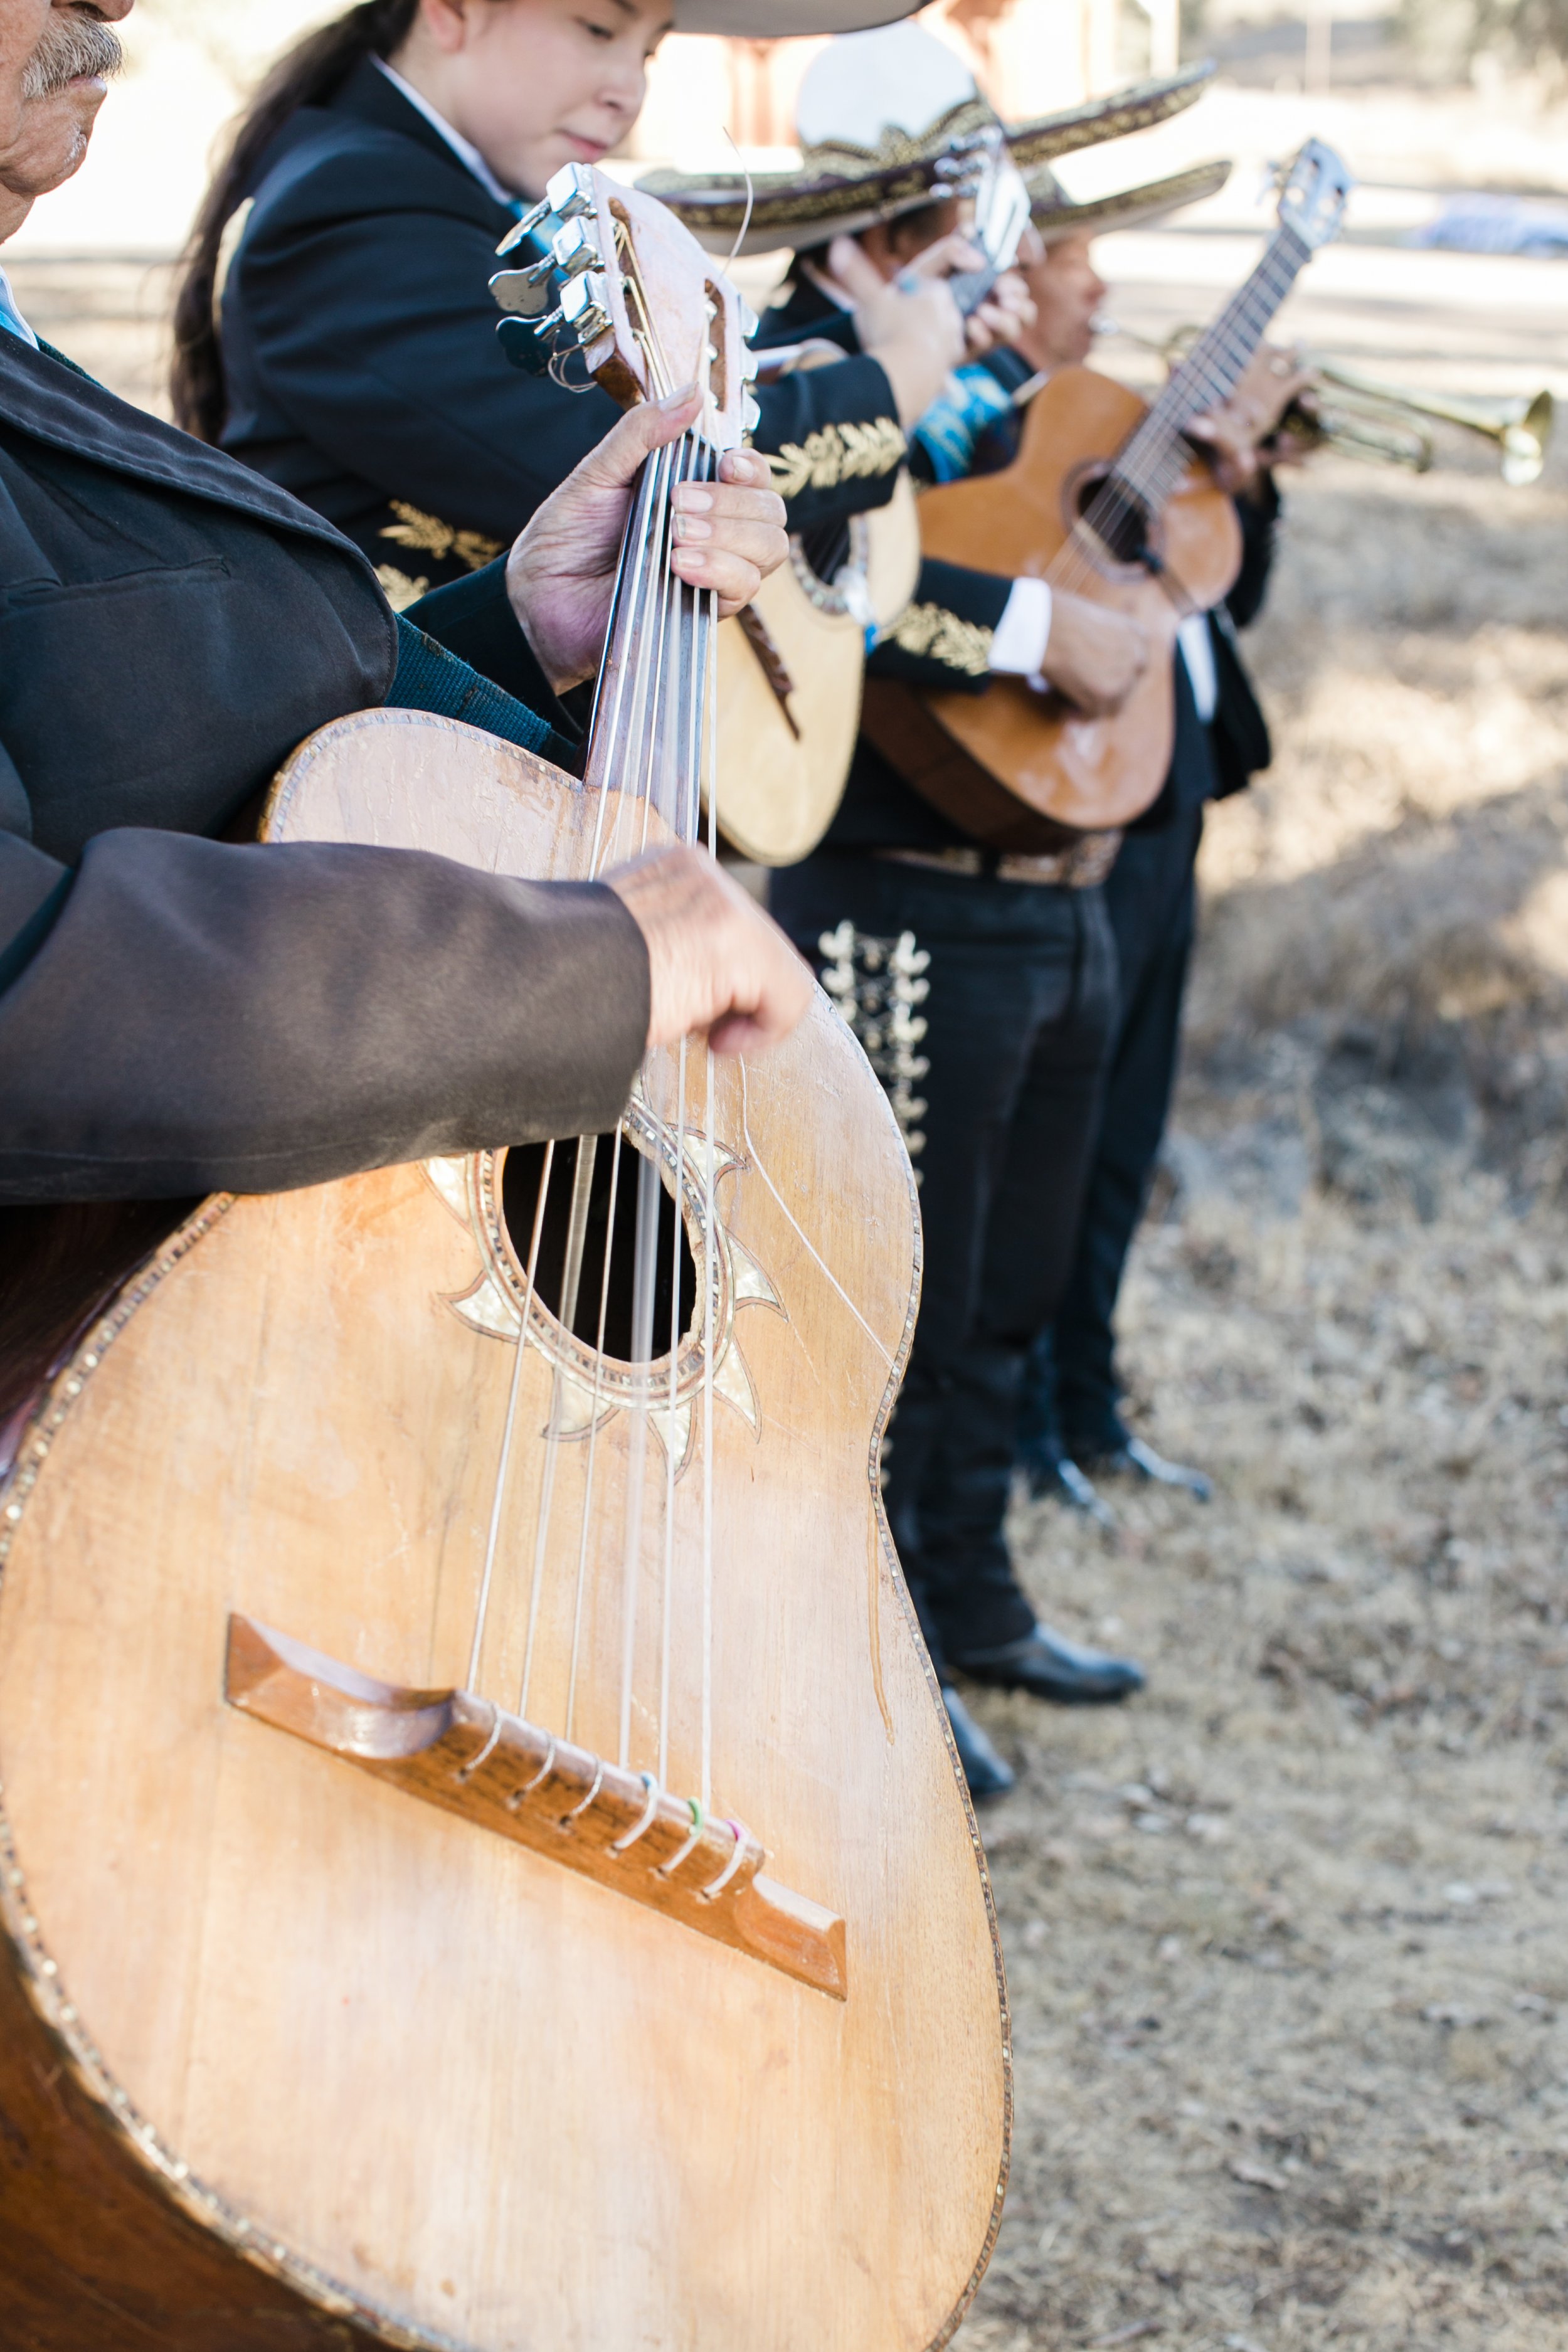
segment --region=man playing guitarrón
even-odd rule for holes
[[[414,853],[345,845],[245,846],[258,794],[298,740],[338,715],[391,701],[464,719],[510,740],[570,758],[555,693],[596,666],[629,488],[646,454],[696,414],[696,394],[633,412],[582,466],[510,554],[408,621],[394,616],[365,558],[316,515],[237,464],[118,401],[33,337],[0,275],[0,1070],[5,1326],[0,1419],[16,1409],[92,1298],[177,1220],[178,1202],[209,1189],[277,1190],[483,1141],[590,1131],[616,1118],[648,1042],[701,1029],[733,1047],[784,1034],[805,1009],[810,984],[793,950],[707,859],[679,850],[601,885],[561,886],[509,880]],[[5,0],[0,11],[0,239],[80,163],[132,0]],[[672,568],[735,607],[784,552],[781,505],[740,451],[690,508],[705,534],[674,549]],[[507,656],[503,692],[457,656],[474,642]]]

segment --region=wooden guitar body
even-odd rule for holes
[[[1148,411],[1137,394],[1086,368],[1066,368],[1055,373],[1026,408],[1018,456],[1008,468],[930,489],[918,506],[923,553],[1005,575],[1050,577],[1061,587],[1137,618],[1149,633],[1152,655],[1138,688],[1113,717],[1089,719],[1009,677],[994,679],[982,695],[941,694],[924,698],[885,681],[870,682],[866,701],[866,730],[917,788],[974,838],[1001,850],[1027,852],[1055,847],[1070,835],[1124,825],[1152,803],[1168,769],[1173,730],[1171,666],[1181,614],[1206,608],[1226,592],[1240,566],[1240,535],[1233,506],[1198,460],[1155,520],[1150,537],[1163,571],[1114,562],[1100,550],[1067,569],[1062,555],[1084,497]]]
[[[676,1363],[621,1364],[576,1340],[524,1276],[530,1242],[507,1225],[504,1153],[400,1167],[273,1198],[212,1199],[97,1321],[40,1409],[0,1504],[0,2342],[43,2352],[261,2352],[374,2342],[465,2352],[913,2352],[945,2342],[973,2292],[1000,2216],[1008,2118],[1005,1990],[980,1843],[879,1501],[876,1460],[915,1313],[919,1227],[906,1153],[861,1052],[825,1001],[765,1062],[715,1066],[713,1307],[689,1318]],[[591,872],[599,797],[524,753],[437,717],[384,711],[336,722],[296,753],[274,794],[272,836],[419,846],[500,871],[566,877]],[[649,1063],[623,1127],[624,1160],[652,1160],[702,1265],[707,1102],[696,1079],[679,1118],[670,1055]],[[649,1470],[638,1539],[625,1539],[641,1381]],[[713,1790],[706,1816],[643,1790],[691,1791]]]
[[[816,846],[838,810],[859,730],[868,613],[879,626],[893,621],[910,601],[918,576],[921,551],[916,505],[907,474],[900,474],[892,501],[852,523],[850,564],[862,577],[865,603],[852,609],[840,589],[815,579],[797,543],[791,562],[765,580],[744,625],[739,616],[722,624],[718,636],[719,821],[726,838],[745,856],[769,866],[796,864]]]

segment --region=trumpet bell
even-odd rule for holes
[[[1465,395],[1436,394],[1388,383],[1337,363],[1321,362],[1316,372],[1320,382],[1352,394],[1360,410],[1350,431],[1325,430],[1324,439],[1361,445],[1360,454],[1374,454],[1425,470],[1431,462],[1431,436],[1406,420],[1426,419],[1447,423],[1491,439],[1499,447],[1502,478],[1509,487],[1525,487],[1540,479],[1554,425],[1555,403],[1549,389],[1521,395]],[[1397,445],[1402,433],[1426,444],[1425,456],[1414,457]],[[1391,439],[1386,450],[1374,446],[1385,422]]]

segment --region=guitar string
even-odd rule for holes
[[[531,1234],[521,1320],[494,1484],[479,1601],[471,1648],[467,1689],[477,1692],[479,1669],[499,1544],[502,1506],[517,1413],[543,1217],[548,1178],[555,1146],[547,1141]]]
[[[714,1479],[713,1422],[715,1368],[714,1292],[717,1253],[716,1197],[716,1116],[715,1056],[710,1045],[704,1041],[706,1087],[704,1198],[702,1459],[700,1785],[700,1801],[705,1811],[711,1806],[713,1537]],[[702,640],[702,690],[706,712],[705,748],[708,773],[708,849],[717,859],[717,659],[718,593],[710,590]]]
[[[689,1046],[684,1037],[676,1049],[676,1089],[671,1178],[671,1251],[668,1369],[665,1410],[664,1536],[661,1569],[658,1731],[658,1775],[660,1786],[668,1782],[677,1561],[677,1484],[687,1449],[680,1445],[681,1287],[682,1247],[685,1238],[685,1192]],[[675,839],[689,845],[693,837],[692,814],[698,782],[694,770],[699,713],[694,698],[698,597],[682,583],[673,594],[672,625],[676,684],[674,722],[669,733],[669,787],[660,813]],[[692,438],[683,479],[709,472],[706,448]]]
[[[526,1717],[546,1576],[545,1570],[562,1432],[563,1378],[559,1365],[554,1365],[552,1376],[552,1406],[544,1432],[538,1493],[536,1497],[533,1554],[529,1586],[526,1635],[517,1707],[518,1715]],[[566,1295],[571,1283],[569,1264],[563,1260],[559,1319],[570,1332],[576,1301]],[[542,1217],[552,1171],[552,1153],[542,1174],[538,1216]],[[596,1139],[578,1138],[576,1169],[582,1171],[586,1151],[596,1149]],[[653,501],[656,521],[661,513],[663,482],[656,482]]]
[[[626,1484],[624,1535],[623,1643],[619,1738],[621,1766],[628,1769],[646,1510],[647,1442],[652,1393],[653,1328],[657,1285],[658,1215],[662,1187],[658,1168],[647,1151],[639,1151],[637,1221],[632,1280],[633,1361],[643,1369],[634,1397]],[[657,621],[651,634],[650,681],[646,738],[641,847],[646,850],[663,732],[659,719],[667,677],[669,620],[677,581],[668,565],[668,492],[661,502]],[[652,1118],[658,1091],[650,1084],[644,1088]],[[661,1066],[663,1055],[654,1055],[648,1063]]]
[[[657,511],[663,485],[658,471],[645,465],[624,530],[605,644],[617,658],[615,707],[609,716],[603,776],[614,774],[621,744],[626,672],[621,653],[619,623],[627,602],[634,614],[642,591],[647,551],[658,534],[646,527],[650,506]],[[563,1402],[563,1373],[558,1363],[552,1367],[551,1411],[544,1436],[525,1644],[517,1712],[525,1717],[537,1636]],[[490,1590],[505,1480],[528,1335],[526,1312],[510,1394],[501,1466],[499,1470],[474,1654],[477,1664]],[[573,1232],[568,1232],[568,1261],[575,1240],[578,1251],[588,1203],[584,1194],[596,1150],[596,1138],[578,1138],[574,1168]],[[535,1285],[537,1256],[553,1171],[554,1146],[546,1150],[536,1203],[527,1288],[530,1307]],[[561,1318],[568,1333],[574,1323],[577,1267],[563,1262]],[[595,870],[602,839],[606,792],[602,780],[589,857],[589,872]],[[589,723],[591,742],[605,686],[602,667]],[[629,599],[626,557],[628,534],[634,541]],[[575,1636],[570,1685],[575,1682]],[[610,1241],[606,1235],[606,1273]]]
[[[576,1691],[580,1660],[593,1488],[602,1403],[603,1376],[610,1283],[623,1141],[622,1130],[617,1126],[613,1141],[602,1266],[584,1486],[584,1505],[580,1525],[564,1734],[569,1743],[573,1738]]]
[[[526,1720],[543,1581],[543,1562],[548,1538],[565,1402],[564,1369],[558,1360],[552,1366],[551,1402],[544,1436],[526,1639],[516,1714]],[[563,1265],[558,1319],[568,1339],[574,1330],[581,1271],[581,1255],[597,1149],[597,1135],[577,1137],[568,1227]]]
[[[617,848],[628,796],[647,795],[650,782],[644,768],[630,781],[622,772],[621,757],[628,730],[641,748],[657,730],[636,726],[637,715],[646,704],[657,664],[646,626],[648,553],[664,550],[670,462],[668,444],[645,464],[629,526],[637,534],[628,604],[632,615],[633,659],[627,664],[618,632],[616,698],[604,757],[597,764],[601,785],[588,872],[595,877]],[[567,1701],[568,1725],[574,1721],[588,1549],[592,1529],[604,1356],[623,1144],[623,1130],[617,1125],[614,1140],[609,1201],[605,1235],[583,1505],[578,1532]],[[668,390],[668,369],[632,247],[622,224],[616,223],[616,242],[628,290],[642,317],[633,332],[642,350],[650,395],[657,398]],[[553,1478],[547,1474],[542,1484],[525,1681],[531,1662],[541,1593]],[[611,789],[616,796],[613,846],[606,855],[604,841],[605,812]],[[638,1243],[644,1242],[647,1208],[639,1179]],[[547,1435],[547,1453],[560,1441],[558,1416]],[[629,691],[631,727],[625,726]],[[626,580],[623,562],[616,589]]]
[[[562,1432],[563,1378],[559,1366],[552,1371],[552,1411],[546,1425],[535,1517],[535,1535],[529,1592],[526,1640],[517,1712],[525,1717],[546,1579],[546,1564]],[[558,1318],[570,1334],[575,1315],[575,1285],[572,1278],[569,1238],[568,1257],[563,1267],[563,1289]],[[578,1139],[578,1171],[584,1167],[585,1156],[596,1150],[596,1139]],[[655,512],[660,511],[656,491]],[[578,1198],[574,1186],[574,1211]]]

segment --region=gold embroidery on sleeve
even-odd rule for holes
[[[970,622],[934,604],[920,604],[909,605],[889,633],[894,642],[912,656],[934,659],[966,674],[978,677],[988,674],[994,633],[990,628]]]
[[[418,553],[427,554],[439,562],[454,554],[472,571],[477,571],[503,552],[504,543],[473,530],[460,530],[404,500],[393,499],[387,503],[401,520],[382,530],[379,535]]]
[[[376,566],[376,576],[393,611],[397,614],[405,611],[427,593],[430,585],[428,578],[424,576],[415,578],[390,564]]]
[[[767,456],[774,487],[787,501],[807,488],[831,490],[846,480],[885,476],[902,461],[909,445],[897,421],[886,416],[866,423],[831,423],[806,436],[804,444],[785,443],[779,451]]]

